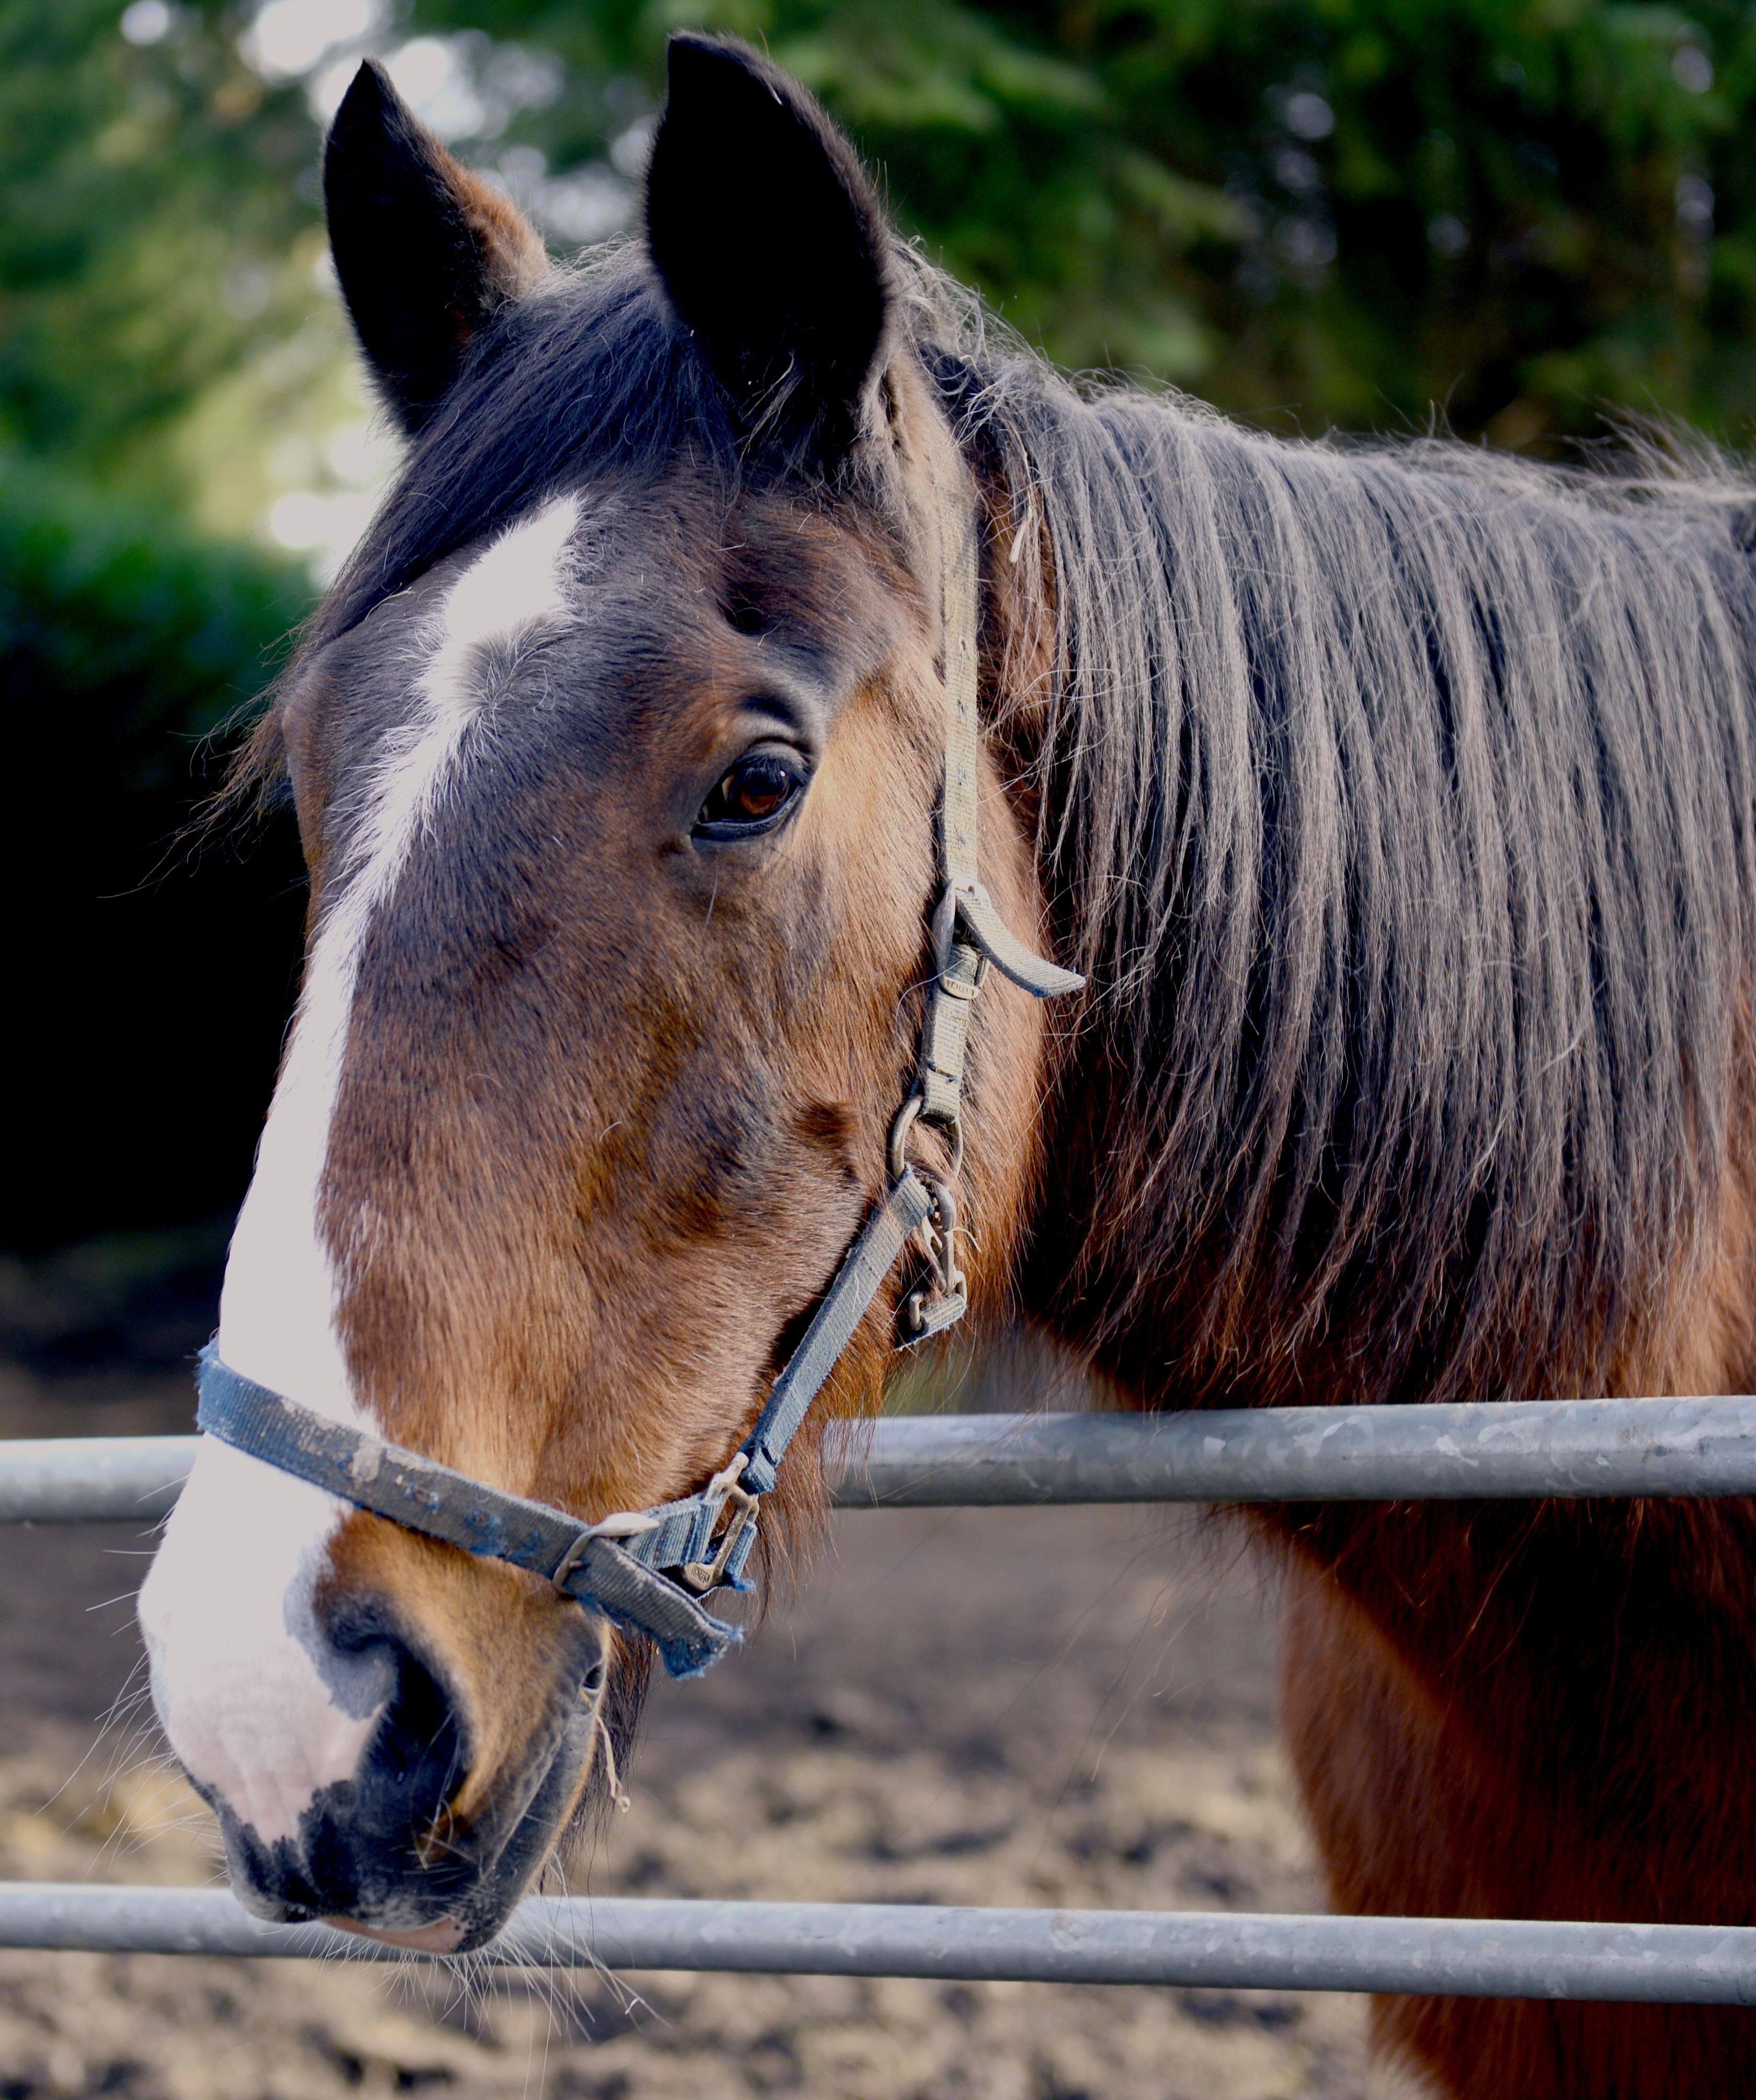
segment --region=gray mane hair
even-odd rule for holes
[[[1092,976],[1103,1062],[1123,1078],[1090,1132],[1088,1286],[1109,1272],[1100,1334],[1172,1282],[1180,1321],[1161,1348],[1189,1388],[1291,1375],[1295,1352],[1322,1364],[1359,1401],[1604,1392],[1618,1361],[1657,1335],[1707,1251],[1739,1101],[1751,955],[1755,486],[1710,448],[1634,438],[1608,466],[1563,470],[1449,442],[1288,442],[1251,432],[1180,397],[1077,385],[992,337],[968,348],[963,416],[999,443],[1011,488],[1041,505],[1050,555],[1026,577],[1055,634],[1052,675],[1004,703],[1026,717],[1040,796],[1039,866],[1074,963]]]

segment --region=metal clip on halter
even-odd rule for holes
[[[642,1511],[615,1513],[582,1528],[579,1516],[496,1489],[289,1401],[228,1368],[211,1345],[202,1355],[198,1426],[239,1449],[407,1529],[547,1577],[564,1596],[653,1641],[670,1675],[697,1674],[739,1639],[738,1630],[708,1613],[699,1598],[720,1586],[738,1586],[756,1540],[759,1506],[808,1410],[910,1243],[924,1251],[929,1273],[902,1300],[899,1321],[904,1345],[947,1329],[966,1309],[967,1285],[957,1260],[958,1206],[954,1188],[962,1162],[961,1105],[971,1007],[993,968],[1039,999],[1077,990],[1084,980],[1038,958],[1007,929],[976,876],[977,561],[975,502],[962,480],[945,512],[944,612],[946,759],[940,810],[942,885],[930,921],[937,973],[927,999],[917,1075],[890,1127],[887,1181],[746,1439],[703,1489]],[[943,1174],[910,1164],[907,1140],[918,1120],[942,1130],[951,1150]]]
[[[720,1586],[747,1531],[753,1533],[760,1500],[737,1484],[749,1463],[749,1454],[741,1448],[725,1468],[712,1478],[702,1494],[710,1507],[718,1501],[710,1524],[709,1543],[721,1515],[729,1511],[730,1518],[719,1534],[717,1549],[711,1560],[684,1563],[678,1570],[679,1578],[698,1594],[704,1594]]]
[[[902,1347],[924,1340],[955,1323],[967,1309],[967,1280],[956,1260],[957,1211],[955,1198],[949,1184],[936,1177],[923,1176],[934,1207],[916,1233],[929,1264],[927,1278],[904,1297],[899,1313]]]

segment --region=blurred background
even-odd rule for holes
[[[1725,0],[1686,7],[1561,0],[264,0],[258,5],[0,0],[0,616],[9,976],[7,1166],[0,1198],[0,1354],[42,1377],[169,1369],[204,1335],[293,990],[302,897],[295,846],[283,821],[196,836],[189,824],[217,783],[228,732],[271,675],[301,618],[367,520],[397,453],[355,372],[324,249],[317,164],[322,130],[362,54],[376,54],[429,125],[521,201],[560,257],[630,227],[673,26],[707,24],[757,38],[818,92],[876,166],[900,221],[1055,359],[1172,383],[1276,431],[1449,430],[1489,444],[1564,456],[1617,407],[1683,418],[1736,445],[1756,404],[1756,10]]]

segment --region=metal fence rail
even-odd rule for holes
[[[1048,1981],[1756,2005],[1756,1928],[605,1899],[536,1899],[524,1904],[487,1957],[503,1965]],[[1233,1410],[1154,1416],[1092,1414],[895,1418],[840,1430],[829,1460],[835,1501],[842,1507],[1756,1494],[1756,1396],[1383,1408]],[[264,1926],[219,1891],[0,1883],[0,1948],[383,1959],[386,1949],[327,1928]],[[0,1522],[151,1521],[171,1508],[194,1458],[192,1436],[0,1442]]]
[[[1756,1493],[1756,1396],[1213,1411],[1159,1414],[1063,1414],[895,1418],[851,1431],[836,1498],[840,1506],[1178,1502],[1238,1503],[1294,1501],[1718,1496]]]
[[[523,1904],[485,1957],[503,1966],[689,1970],[1400,1993],[1748,2005],[1756,2004],[1756,1928],[893,1905],[538,1898]],[[326,1927],[263,1925],[217,1890],[0,1883],[0,1946],[70,1951],[382,1960],[394,1952]]]
[[[1756,1396],[1218,1411],[1167,1414],[1059,1414],[890,1418],[840,1432],[831,1458],[835,1498],[840,1507],[1564,1498],[1707,1497],[1756,1493]],[[0,1441],[0,1522],[155,1520],[170,1509],[194,1458],[193,1436]]]

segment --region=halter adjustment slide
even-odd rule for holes
[[[753,1533],[760,1500],[738,1484],[749,1463],[749,1454],[740,1447],[727,1466],[712,1478],[701,1494],[713,1511],[708,1543],[721,1516],[729,1511],[730,1515],[711,1561],[699,1559],[682,1564],[677,1571],[681,1579],[697,1594],[705,1594],[721,1585],[747,1532]]]
[[[1086,982],[1083,976],[1044,960],[1011,933],[982,885],[977,884],[955,890],[955,921],[984,959],[1016,985],[1040,1000],[1066,995],[1082,990]]]

